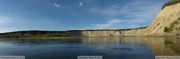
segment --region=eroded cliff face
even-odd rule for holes
[[[103,30],[95,31],[82,31],[81,35],[83,36],[90,37],[108,36],[180,36],[180,3],[176,4],[168,6],[167,6],[162,10],[161,11],[157,16],[151,23],[147,28],[134,29],[130,30],[123,30],[115,31],[117,30],[111,31],[101,31]],[[166,30],[165,28],[166,26]]]
[[[128,36],[142,36],[142,32],[143,33],[145,28],[137,28],[139,29],[135,28],[137,29],[125,30],[90,30],[86,31],[86,30],[81,32],[81,35],[84,37],[115,37]]]
[[[122,34],[120,35],[125,36],[142,36],[143,34],[141,33],[143,33],[145,28],[141,28],[143,29],[135,29],[126,31],[122,31]]]
[[[144,33],[142,33],[144,37],[145,36],[176,36],[180,31],[179,32],[180,25],[180,21],[178,20],[180,17],[180,3],[172,5],[169,6],[166,6],[157,16],[145,30],[144,28]],[[165,27],[169,27],[166,29],[165,31]]]
[[[117,36],[115,37],[121,36],[121,31],[115,30],[90,30],[86,31],[82,31],[81,34],[82,36],[87,37],[98,37],[102,36],[106,37],[110,37]]]

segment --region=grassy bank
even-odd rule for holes
[[[7,36],[4,38],[73,38],[78,36],[71,36],[67,34],[44,34],[42,35],[34,35],[22,36]]]

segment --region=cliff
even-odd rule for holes
[[[142,36],[179,36],[180,30],[179,32],[180,28],[180,3],[178,3],[173,5],[167,6],[158,14],[158,15],[151,23],[146,29],[144,29],[142,34],[144,35]]]
[[[83,31],[82,34],[84,36],[94,37],[101,36],[180,36],[180,3],[176,3],[176,4],[169,5],[164,7],[163,8],[157,16],[151,23],[147,28],[143,28],[135,29],[127,30],[111,31]]]
[[[148,27],[139,27],[141,28],[127,29],[113,30],[85,30],[81,32],[81,35],[84,37],[114,37],[127,36],[137,36],[142,35],[142,31],[146,28]]]
[[[180,3],[176,3],[178,4],[174,4],[169,6],[164,7],[157,16],[150,24],[147,28],[141,29],[132,30],[124,31],[123,32],[121,35],[126,36],[179,36],[180,32]]]

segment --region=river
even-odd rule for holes
[[[77,59],[78,56],[102,56],[103,58],[104,59],[155,59],[155,56],[179,56],[180,54],[180,38],[178,37],[98,37],[96,38],[70,38],[50,39],[12,39],[0,38],[0,56],[25,56],[26,59]]]

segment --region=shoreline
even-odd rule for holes
[[[66,39],[79,38],[101,38],[99,37],[35,37],[37,38],[29,37],[26,37],[22,38],[2,38],[5,39]],[[148,38],[155,37],[171,37],[180,38],[179,36],[121,36],[124,37],[142,37],[140,38],[146,37],[150,37]],[[114,37],[105,37],[108,38],[116,38]],[[119,38],[121,38],[120,36]],[[1,39],[1,38],[0,37],[0,39]]]
[[[24,37],[22,38],[3,38],[6,39],[63,39],[76,38],[82,38],[80,37]]]

